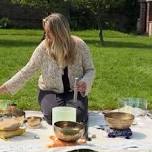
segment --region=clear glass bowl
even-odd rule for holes
[[[145,116],[147,112],[147,100],[143,98],[139,98],[129,97],[131,98],[126,98],[120,99],[119,104],[119,112],[125,112],[130,113],[136,116]]]

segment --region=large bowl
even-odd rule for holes
[[[125,129],[129,128],[132,124],[134,119],[134,115],[130,114],[131,113],[119,112],[110,112],[108,113],[107,113],[103,116],[105,116],[105,119],[109,127],[115,129]]]
[[[54,132],[57,138],[64,141],[69,142],[73,142],[77,140],[83,136],[85,131],[85,128],[83,124],[77,122],[67,121],[57,121],[59,122],[55,122],[54,125]]]

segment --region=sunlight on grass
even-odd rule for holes
[[[137,36],[132,34],[128,34],[115,31],[104,31],[104,35],[105,45],[101,46],[99,41],[98,32],[97,30],[87,30],[85,31],[73,31],[72,33],[81,37],[89,46],[91,50],[94,62],[96,69],[96,78],[92,90],[91,94],[89,96],[89,108],[98,110],[105,109],[110,109],[117,108],[118,102],[119,99],[125,97],[142,97],[147,99],[149,103],[147,107],[152,108],[152,42],[152,37],[141,36]],[[39,43],[41,39],[43,31],[39,30],[4,30],[0,29],[0,70],[1,68],[0,77],[0,82],[1,84],[7,80],[17,72],[21,68],[27,63],[31,55],[35,48]],[[37,102],[37,97],[38,91],[37,86],[37,82],[39,74],[35,74],[31,80],[25,85],[25,87],[14,96],[4,96],[1,98],[10,99],[14,101],[18,104],[20,108],[27,109],[33,109],[38,110],[39,106]]]

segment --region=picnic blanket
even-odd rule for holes
[[[0,152],[58,152],[62,151],[63,152],[81,149],[88,149],[96,151],[108,152],[119,151],[119,152],[128,151],[148,152],[152,151],[152,130],[151,128],[152,124],[152,120],[148,117],[141,117],[138,121],[139,124],[133,125],[131,128],[133,132],[133,135],[131,139],[126,139],[122,137],[113,138],[109,138],[107,137],[107,133],[105,130],[99,129],[99,126],[104,126],[105,124],[104,116],[102,112],[96,111],[92,111],[94,112],[89,112],[89,135],[95,134],[96,138],[92,139],[92,141],[88,141],[86,144],[75,146],[71,146],[56,148],[48,148],[47,145],[49,142],[49,136],[54,134],[53,130],[51,125],[48,125],[44,120],[42,123],[42,127],[38,129],[33,129],[27,128],[26,132],[24,135],[15,137],[7,140],[0,140]],[[42,113],[38,111],[26,111],[26,116],[42,116]]]

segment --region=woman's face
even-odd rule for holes
[[[50,31],[50,27],[48,23],[45,23],[44,28],[46,39],[48,39],[51,43],[53,41],[54,37],[51,30]]]

